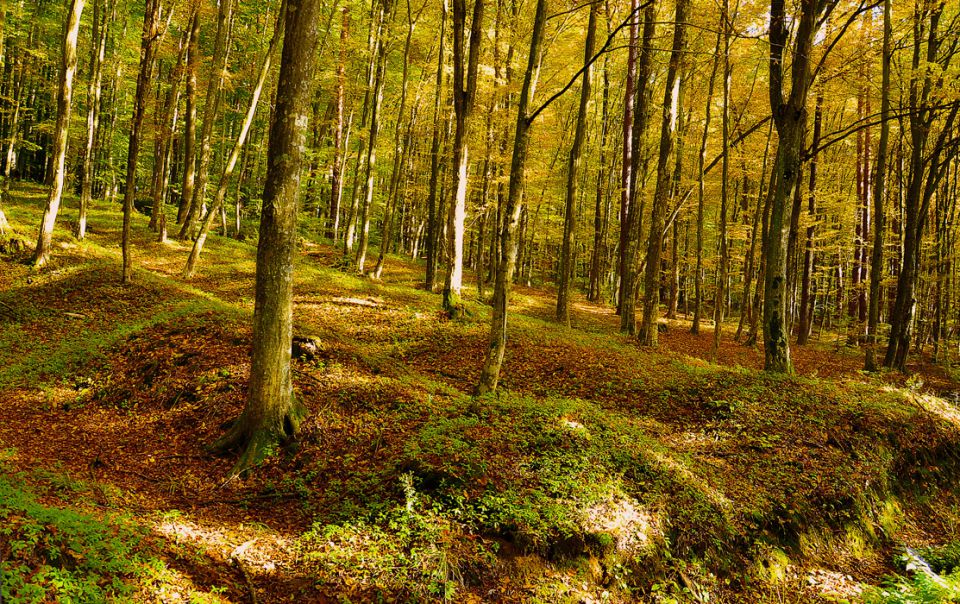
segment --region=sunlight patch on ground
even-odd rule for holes
[[[193,545],[202,549],[208,555],[216,559],[241,561],[251,573],[273,573],[289,554],[290,546],[287,540],[262,528],[244,525],[213,527],[199,524],[178,514],[167,513],[163,515],[152,524],[155,532],[177,544]]]
[[[655,542],[662,539],[663,535],[662,525],[659,518],[641,506],[639,502],[629,497],[619,497],[596,504],[584,510],[584,529],[594,533],[607,533],[615,539],[617,551],[624,553],[637,553],[647,549]]]
[[[863,591],[863,586],[850,576],[839,572],[823,569],[812,569],[807,573],[806,578],[807,585],[822,596],[827,598],[836,599],[842,598],[851,599],[859,598]]]

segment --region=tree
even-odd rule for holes
[[[638,336],[642,344],[649,346],[658,346],[658,331],[660,264],[672,177],[669,163],[672,147],[675,141],[677,110],[677,98],[681,77],[682,61],[686,46],[686,28],[688,0],[677,0],[673,42],[665,87],[656,183],[646,257],[643,303],[643,317]]]
[[[62,197],[66,175],[65,165],[73,87],[73,80],[77,66],[77,46],[81,15],[84,5],[84,0],[70,0],[67,20],[64,28],[60,77],[57,101],[57,117],[54,129],[54,137],[52,157],[53,163],[53,175],[39,232],[33,263],[39,268],[47,264],[51,250],[53,231]]]
[[[161,0],[146,0],[141,42],[140,60],[131,126],[128,143],[126,174],[123,203],[122,248],[123,265],[122,272],[122,283],[129,284],[132,278],[132,262],[130,240],[130,232],[136,184],[137,163],[141,144],[143,124],[148,93],[150,86],[155,56],[160,43],[161,29],[160,17],[161,13]]]
[[[818,19],[827,6],[836,6],[824,0],[801,0],[792,50],[791,85],[789,96],[784,97],[783,55],[788,41],[788,34],[784,0],[772,0],[770,21],[769,90],[770,105],[779,139],[771,177],[769,225],[763,242],[764,268],[763,329],[765,358],[764,369],[775,372],[792,373],[793,369],[790,356],[787,309],[786,240],[789,223],[787,204],[793,198],[799,177],[807,113],[806,100],[812,79],[811,70],[814,36]]]
[[[294,398],[291,375],[293,257],[295,253],[298,198],[306,137],[307,110],[310,106],[319,27],[320,0],[287,0],[287,10],[284,22],[284,37],[274,116],[271,126],[257,257],[251,374],[245,409],[227,433],[212,446],[214,450],[225,451],[243,448],[243,452],[230,474],[237,475],[250,469],[271,452],[275,446],[296,436],[304,411]]]
[[[577,114],[574,138],[569,157],[567,171],[562,251],[561,255],[556,317],[561,323],[570,324],[570,284],[574,271],[572,264],[576,218],[577,181],[579,176],[582,152],[586,130],[587,112],[591,95],[591,65],[594,53],[597,16],[599,12],[599,3],[594,3],[591,7],[587,28],[586,41],[584,47],[584,69],[582,79],[580,101]]]
[[[104,0],[93,0],[93,19],[89,77],[87,97],[86,143],[84,149],[81,172],[81,192],[76,237],[81,240],[85,238],[88,208],[91,202],[94,176],[93,168],[97,142],[101,107],[102,75],[110,22],[106,15],[108,7]]]
[[[493,308],[488,350],[476,392],[480,395],[495,391],[497,387],[506,347],[509,292],[517,262],[518,244],[517,232],[522,209],[521,196],[529,143],[529,130],[539,111],[528,114],[534,78],[543,40],[546,17],[546,0],[538,0],[532,32],[527,65],[519,99],[508,191],[500,240],[502,260],[497,271],[493,301]]]
[[[474,0],[468,50],[465,38],[467,17],[465,0],[453,0],[453,93],[455,120],[455,128],[452,155],[454,200],[448,209],[447,222],[447,250],[448,262],[443,291],[443,307],[452,317],[463,313],[460,299],[462,287],[463,267],[463,256],[469,159],[468,145],[475,102],[483,29],[484,0]]]

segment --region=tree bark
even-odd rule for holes
[[[275,111],[269,139],[267,175],[263,195],[263,211],[259,232],[253,325],[253,349],[249,388],[245,409],[228,433],[213,445],[214,450],[222,451],[243,448],[242,454],[231,472],[233,476],[246,472],[272,452],[275,446],[295,437],[305,411],[295,400],[292,386],[291,351],[293,312],[293,264],[296,245],[296,230],[299,189],[306,137],[307,111],[312,96],[320,7],[320,0],[287,0],[282,54]]]
[[[592,64],[596,37],[596,24],[599,11],[599,3],[593,3],[590,11],[584,49],[584,66],[574,138],[568,161],[566,188],[563,239],[560,260],[560,274],[558,290],[556,317],[559,322],[570,326],[570,282],[576,274],[572,265],[573,250],[575,243],[576,210],[577,188],[586,129],[587,115],[591,94]]]
[[[270,70],[272,58],[279,43],[282,33],[286,7],[286,0],[281,5],[274,33],[261,65],[258,78],[253,89],[251,99],[238,135],[232,150],[223,168],[219,183],[214,200],[202,222],[200,230],[192,248],[183,272],[183,277],[187,279],[191,278],[195,272],[196,264],[202,251],[206,238],[213,225],[216,216],[223,206],[231,177],[250,130],[266,80]]]
[[[160,26],[161,0],[146,0],[145,12],[141,42],[140,63],[128,144],[127,169],[123,203],[122,247],[123,264],[122,283],[129,284],[132,279],[132,261],[130,239],[130,232],[135,192],[137,164],[142,136],[142,130],[148,91],[150,87],[154,61],[159,44]]]
[[[447,222],[447,251],[448,261],[443,293],[443,308],[452,318],[464,314],[461,299],[463,271],[463,255],[469,163],[469,138],[471,133],[476,93],[483,27],[484,0],[474,0],[469,42],[466,47],[465,32],[467,15],[465,0],[453,0],[453,89],[455,128],[452,153],[453,183],[454,198],[448,209]]]
[[[534,80],[544,35],[547,0],[537,0],[527,65],[520,94],[507,196],[500,242],[502,260],[498,267],[494,293],[489,344],[483,368],[476,391],[478,395],[494,392],[498,384],[506,347],[509,292],[517,262],[518,244],[517,232],[523,207],[521,198],[529,141],[529,130],[535,116],[528,115]]]
[[[764,274],[763,327],[765,359],[764,368],[772,372],[792,373],[787,324],[786,249],[786,237],[790,220],[787,205],[792,199],[799,176],[806,118],[806,100],[811,81],[810,69],[817,19],[826,3],[821,0],[801,0],[801,8],[792,53],[791,87],[789,97],[784,98],[783,77],[783,54],[788,38],[784,0],[772,0],[770,27],[770,67],[769,90],[771,109],[779,138],[771,179],[770,218],[764,245],[765,268]]]
[[[213,150],[213,131],[221,99],[223,86],[227,75],[227,62],[233,6],[233,0],[219,0],[217,30],[214,46],[214,53],[212,63],[215,69],[208,84],[204,104],[204,111],[199,143],[200,150],[192,196],[178,238],[182,241],[192,237],[205,197]]]
[[[34,266],[40,268],[47,264],[51,251],[53,231],[62,197],[66,175],[65,161],[67,148],[73,86],[73,80],[77,66],[77,46],[81,15],[85,0],[71,0],[64,29],[57,104],[57,112],[52,153],[53,163],[52,183],[49,190],[45,209],[39,230],[37,244],[33,259]]]
[[[105,0],[94,0],[90,68],[87,96],[86,143],[82,160],[81,179],[81,191],[78,221],[76,231],[77,240],[85,239],[88,211],[92,198],[94,174],[94,160],[97,152],[96,145],[99,125],[102,83],[102,71],[106,50],[110,19],[105,15],[107,7]]]
[[[677,0],[673,42],[665,85],[657,174],[646,257],[646,264],[643,299],[643,316],[638,336],[641,344],[654,347],[658,346],[658,330],[660,265],[666,216],[669,204],[669,196],[672,180],[670,165],[671,150],[675,141],[678,88],[680,84],[683,57],[686,47],[686,23],[689,0]]]

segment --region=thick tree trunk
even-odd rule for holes
[[[190,26],[191,32],[188,50],[188,62],[185,89],[185,98],[183,176],[181,191],[177,216],[177,224],[184,225],[190,209],[195,188],[196,178],[196,138],[197,104],[196,98],[197,84],[197,77],[200,59],[199,54],[199,38],[200,30],[199,11],[194,11]]]
[[[296,228],[299,187],[306,137],[307,111],[312,96],[320,6],[320,0],[287,0],[284,40],[275,111],[269,139],[267,179],[264,186],[262,219],[260,223],[253,325],[253,349],[249,388],[245,410],[228,433],[212,446],[217,451],[243,448],[243,453],[230,474],[235,476],[250,469],[272,451],[275,445],[295,437],[304,411],[295,401],[292,385],[291,355],[293,296],[293,261],[296,245]]]
[[[586,129],[587,113],[591,96],[592,64],[596,37],[596,24],[599,11],[599,2],[591,6],[584,49],[584,69],[582,77],[581,92],[576,122],[574,138],[568,161],[563,238],[560,260],[560,272],[557,303],[556,318],[560,322],[570,326],[570,282],[574,276],[574,269],[572,265],[576,219],[577,188]]]
[[[668,209],[672,179],[670,164],[671,151],[675,140],[678,90],[680,83],[683,57],[686,47],[686,23],[689,0],[677,0],[673,44],[666,77],[656,182],[646,256],[646,265],[643,298],[643,314],[638,336],[643,346],[658,346],[658,332],[660,265],[666,216]]]
[[[49,190],[45,209],[38,234],[38,239],[33,261],[36,267],[41,268],[48,262],[52,243],[52,235],[62,197],[66,175],[65,161],[67,148],[73,86],[73,80],[77,66],[77,46],[81,15],[85,0],[71,0],[64,29],[57,106],[57,112],[52,153],[53,163],[52,183]]]

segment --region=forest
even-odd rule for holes
[[[351,602],[960,603],[960,277],[957,210],[960,182],[960,2],[946,0],[0,0],[0,602]]]

